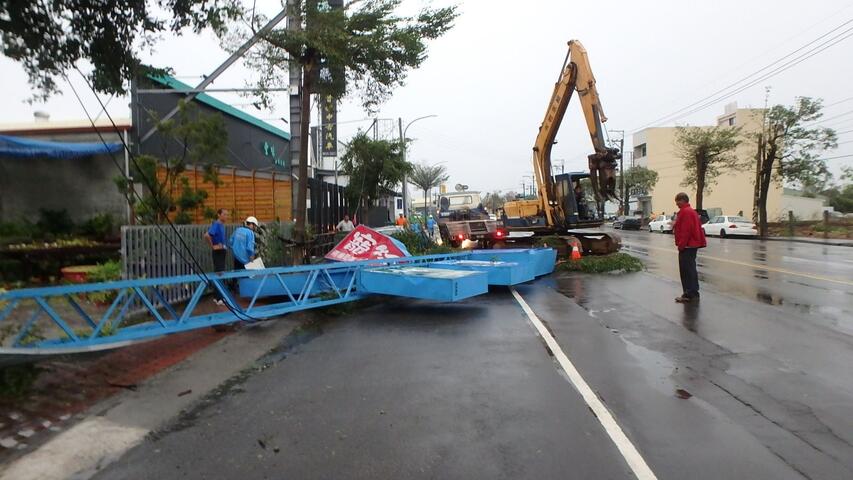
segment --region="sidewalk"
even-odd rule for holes
[[[825,239],[821,237],[767,237],[762,240],[775,241],[783,241],[814,244],[832,246],[842,246],[853,247],[853,239]]]
[[[92,386],[97,394],[85,392],[79,402],[62,402],[66,408],[56,408],[57,413],[64,412],[57,422],[40,422],[42,415],[21,415],[20,411],[10,413],[17,433],[4,438],[4,465],[0,465],[0,480],[87,478],[175,416],[185,407],[203,398],[212,390],[279,344],[286,335],[304,319],[304,315],[296,314],[288,317],[246,326],[233,333],[216,332],[208,329],[179,334],[125,349],[114,354],[129,357],[119,364],[109,365],[110,355],[93,362],[80,362],[85,366],[76,370],[77,378],[60,375],[72,392],[81,380],[93,374],[89,367],[97,367]],[[32,434],[39,426],[27,428],[23,425],[37,420],[41,428]]]

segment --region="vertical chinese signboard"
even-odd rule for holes
[[[321,97],[321,154],[325,157],[337,157],[337,99],[332,94],[324,93]],[[319,84],[329,86],[336,86],[335,90],[340,88],[344,79],[344,71],[340,66],[332,65],[322,57],[318,75]],[[320,8],[325,9],[341,9],[344,5],[344,0],[325,0]],[[321,91],[326,90],[321,87]]]
[[[321,101],[321,113],[322,127],[321,131],[322,141],[322,156],[337,156],[337,101],[331,94],[323,94]]]

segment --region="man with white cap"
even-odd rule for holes
[[[240,270],[245,269],[245,265],[253,260],[256,256],[255,247],[255,233],[260,224],[254,216],[248,216],[245,221],[244,226],[238,227],[231,236],[229,240],[229,244],[234,260],[234,270]]]

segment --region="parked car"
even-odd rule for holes
[[[740,216],[718,216],[711,219],[706,223],[702,227],[707,236],[718,235],[722,238],[729,236],[754,236],[758,234],[756,226],[750,221]]]
[[[663,215],[657,215],[649,224],[649,232],[672,233],[673,219],[674,218]]]
[[[613,229],[632,230],[641,230],[642,221],[640,217],[634,216],[619,216],[613,223]]]

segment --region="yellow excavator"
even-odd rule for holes
[[[621,245],[620,237],[596,229],[603,224],[603,201],[616,199],[616,179],[617,161],[622,157],[619,150],[605,145],[603,124],[607,119],[603,111],[586,50],[578,40],[570,40],[568,44],[569,50],[566,56],[533,148],[533,163],[539,198],[532,200],[519,200],[507,202],[503,207],[502,219],[507,233],[507,243],[525,243],[536,237],[549,236],[577,237],[585,251],[595,253],[609,253],[617,251]],[[552,175],[551,150],[568,105],[575,90],[577,91],[594,150],[588,157],[590,172],[574,172]],[[586,200],[585,183],[590,186],[597,208],[592,208]]]

